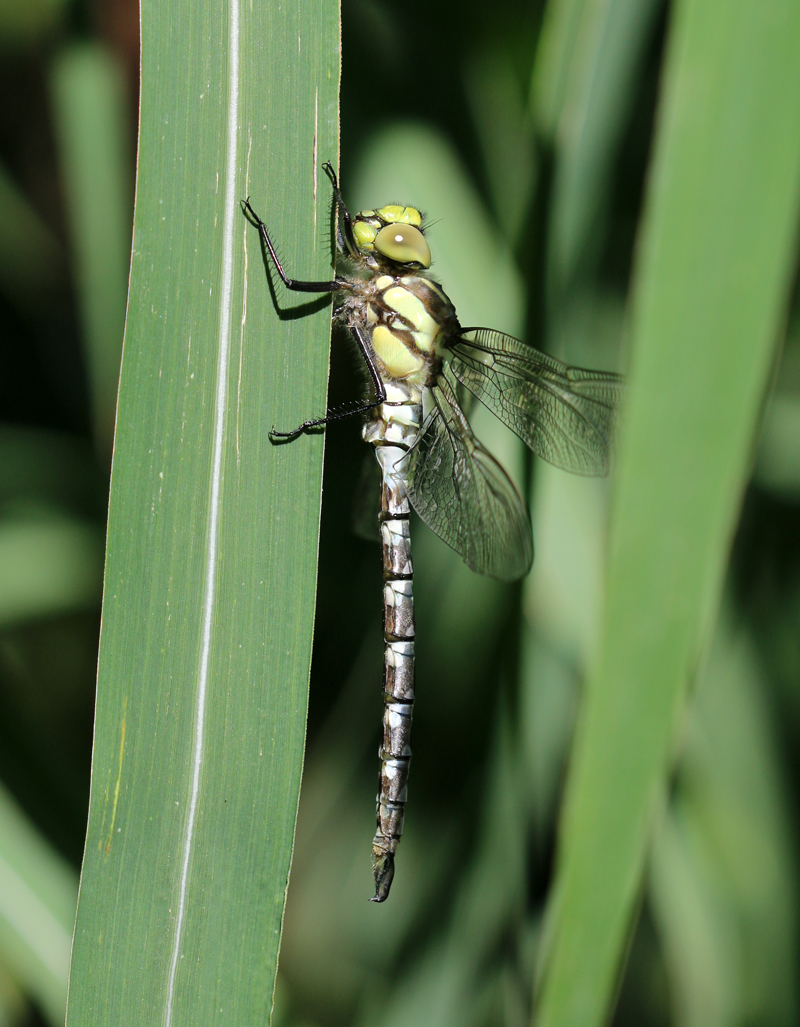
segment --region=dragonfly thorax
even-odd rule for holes
[[[380,377],[386,383],[401,381],[414,386],[426,387],[437,370],[445,340],[459,328],[453,304],[439,286],[422,273],[397,275],[381,274],[352,281],[343,305],[342,316],[351,327],[357,327],[372,349]]]

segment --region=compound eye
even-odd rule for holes
[[[430,267],[431,261],[430,249],[421,231],[412,225],[404,224],[390,224],[381,229],[375,238],[374,244],[375,248],[382,256],[399,263],[417,263],[426,269]]]

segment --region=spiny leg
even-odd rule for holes
[[[345,290],[348,285],[344,282],[335,278],[329,281],[303,281],[292,279],[287,275],[281,262],[278,257],[265,223],[255,212],[251,205],[248,197],[242,204],[243,209],[251,222],[259,229],[262,239],[279,274],[285,286],[290,290],[304,292],[329,293]]]
[[[331,180],[333,188],[335,200],[342,217],[342,232],[347,250],[355,257],[358,251],[353,232],[351,216],[342,196],[339,188],[337,175],[331,163],[327,161],[322,165]]]
[[[270,431],[269,436],[270,440],[289,440],[307,430],[323,426],[327,423],[362,414],[382,404],[386,399],[386,389],[377,369],[374,356],[360,328],[354,325],[351,329],[352,334],[356,341],[367,369],[376,394],[375,400],[361,403],[352,408],[332,411],[322,418],[307,420],[293,430],[286,432],[276,431],[274,427]]]
[[[269,437],[271,441],[289,441],[305,431],[324,426],[329,422],[359,415],[373,409],[385,401],[386,391],[377,369],[372,351],[359,328],[353,325],[351,331],[355,337],[375,391],[375,401],[358,403],[355,407],[330,412],[324,417],[307,420],[290,431],[277,431],[274,427],[270,430]],[[264,244],[285,286],[292,291],[326,293],[341,291],[346,292],[352,287],[345,279],[335,278],[331,281],[317,282],[295,280],[288,276],[277,254],[265,223],[255,212],[248,198],[243,202],[242,207],[248,219],[258,228]],[[330,178],[334,189],[334,197],[341,212],[345,227],[345,235],[348,247],[355,247],[352,231],[351,217],[341,195],[336,174],[330,162],[326,162],[323,166]]]

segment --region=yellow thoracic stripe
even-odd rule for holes
[[[402,286],[395,286],[384,293],[383,298],[387,305],[401,315],[411,327],[415,341],[420,349],[427,353],[431,351],[435,339],[439,332],[439,326],[428,313],[422,300]]]
[[[424,358],[410,351],[401,339],[384,325],[377,325],[372,334],[372,343],[374,351],[379,359],[385,366],[390,375],[397,378],[403,378],[421,370],[424,365]]]

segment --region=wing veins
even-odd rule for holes
[[[459,406],[448,371],[443,371],[431,392],[433,406],[411,451],[409,467],[409,497],[416,511],[435,533],[457,551],[471,568],[503,580],[513,580],[526,573],[532,560],[532,542],[527,512],[513,484],[501,466],[474,436]]]
[[[470,393],[482,402],[541,457],[568,470],[585,474],[607,473],[608,452],[614,425],[615,402],[621,379],[616,374],[571,367],[505,334],[489,329],[464,329],[450,347],[452,372]],[[472,332],[476,338],[466,338]]]

